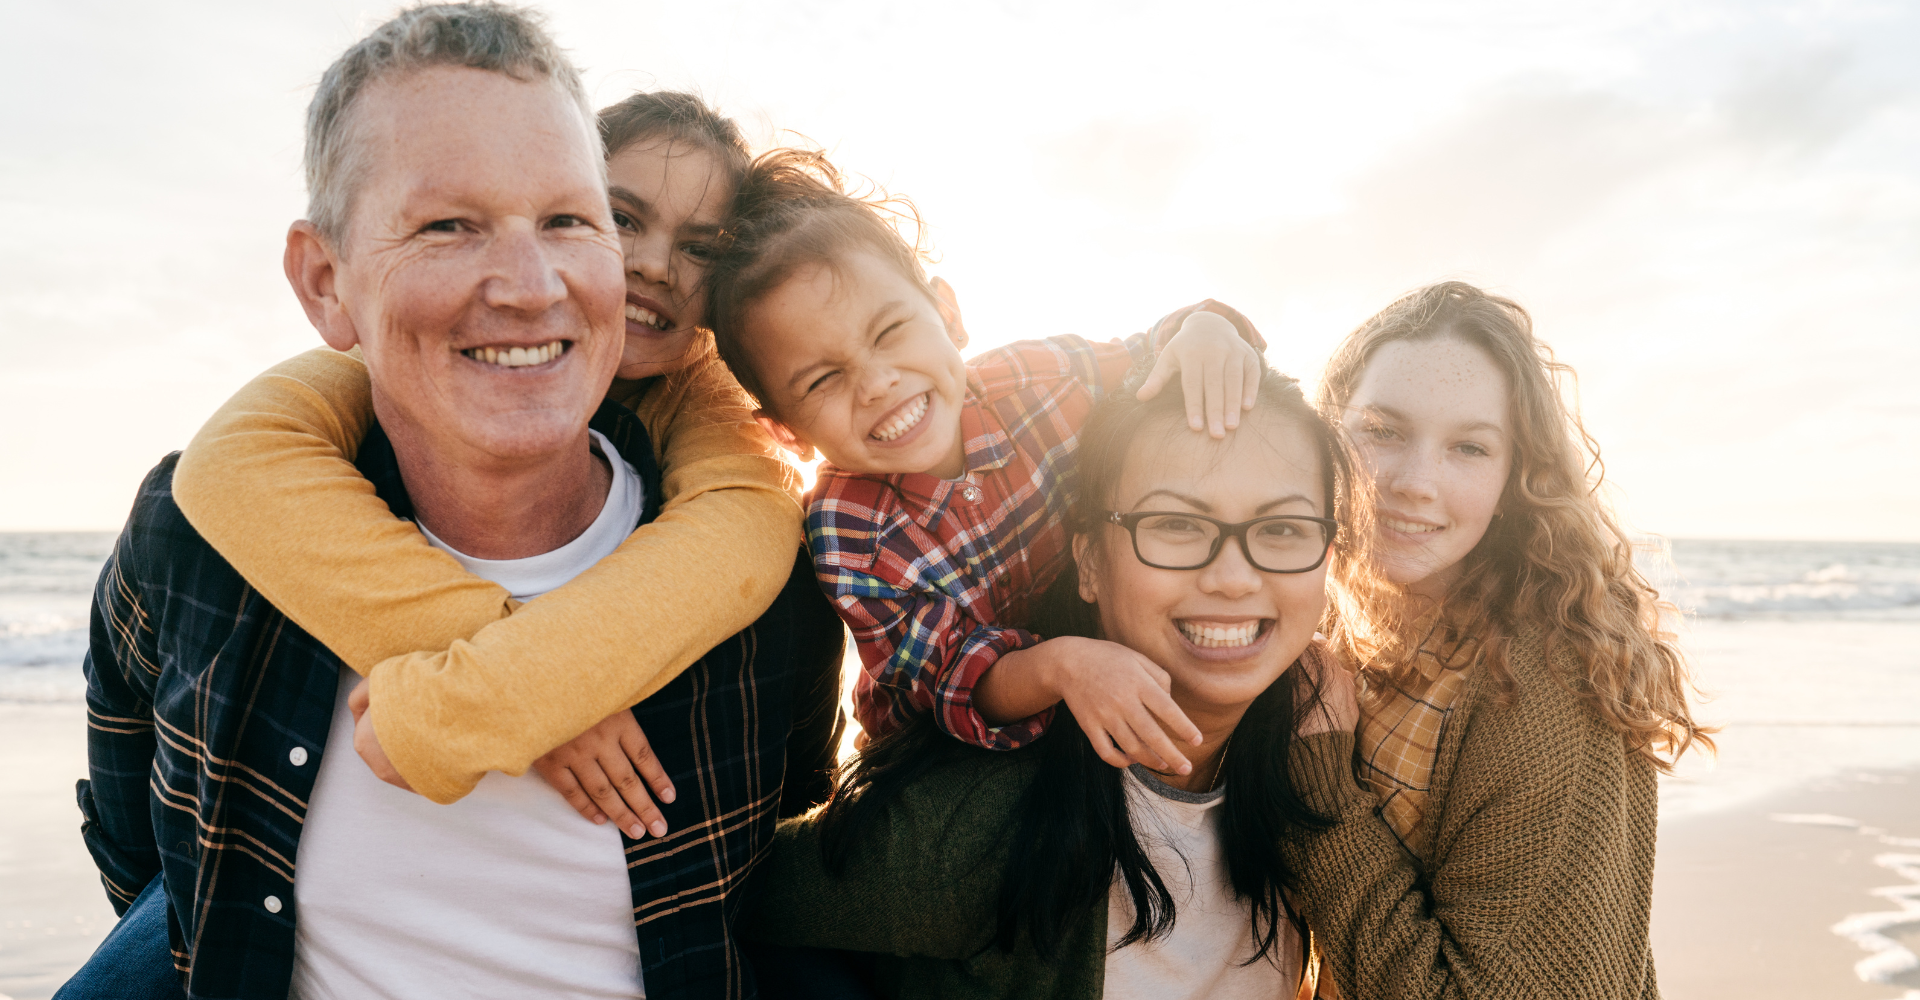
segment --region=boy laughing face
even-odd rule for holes
[[[959,350],[967,341],[951,288],[936,279],[932,288],[938,300],[871,252],[848,254],[837,267],[806,264],[753,305],[744,320],[753,364],[766,393],[760,417],[777,439],[807,458],[816,447],[826,460],[843,471],[866,474],[928,473],[952,480],[965,472],[961,419],[968,375]]]

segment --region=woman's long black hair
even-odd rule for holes
[[[1117,946],[1163,937],[1175,924],[1175,901],[1134,834],[1122,772],[1101,760],[1063,703],[1044,736],[1019,753],[1037,755],[1038,772],[1017,806],[1018,819],[998,901],[995,945],[1011,953],[1024,932],[1042,958],[1052,957],[1075,918],[1107,896],[1117,871],[1131,895],[1135,920]],[[1324,829],[1332,820],[1312,810],[1291,785],[1287,758],[1297,726],[1320,701],[1317,683],[1297,662],[1253,701],[1233,735],[1233,750],[1224,763],[1223,846],[1235,894],[1251,902],[1256,956],[1277,959],[1282,921],[1303,929],[1304,922],[1286,906],[1282,892],[1298,883],[1278,850],[1282,838],[1297,828]],[[822,819],[822,842],[829,870],[840,872],[859,849],[859,832],[877,824],[887,804],[922,775],[969,755],[999,753],[972,747],[941,732],[927,717],[873,742],[845,770]],[[1079,485],[1068,525],[1076,534],[1097,530],[1134,441],[1153,424],[1185,430],[1184,400],[1176,383],[1145,403],[1134,397],[1148,367],[1143,362],[1126,382],[1096,405],[1080,437],[1077,455]],[[1255,411],[1284,417],[1308,432],[1320,451],[1325,506],[1344,521],[1351,467],[1333,432],[1306,402],[1296,381],[1268,370],[1261,380]],[[1070,564],[1040,602],[1032,627],[1038,634],[1101,637],[1096,608],[1078,599],[1077,568]],[[1258,432],[1249,418],[1238,433]]]

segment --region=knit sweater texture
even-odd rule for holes
[[[1290,762],[1294,780],[1311,805],[1338,820],[1331,829],[1299,835],[1284,846],[1291,869],[1302,874],[1301,895],[1327,960],[1326,972],[1348,1000],[1563,998],[1567,1000],[1656,1000],[1658,992],[1648,934],[1657,806],[1655,769],[1646,756],[1634,753],[1576,693],[1576,663],[1565,648],[1549,657],[1544,628],[1523,626],[1510,642],[1510,669],[1517,687],[1503,707],[1497,685],[1482,671],[1471,677],[1442,735],[1420,839],[1430,847],[1424,864],[1403,848],[1354,774],[1352,734],[1326,733],[1302,740]]]

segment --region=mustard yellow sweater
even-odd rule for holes
[[[244,387],[211,418],[180,458],[173,484],[175,500],[198,532],[277,608],[372,681],[374,726],[395,766],[416,791],[440,803],[460,799],[490,770],[521,774],[540,756],[662,687],[714,646],[764,613],[786,582],[802,535],[797,475],[752,417],[748,401],[709,345],[702,358],[680,372],[635,383],[615,383],[610,397],[634,410],[650,434],[663,470],[665,500],[659,519],[637,529],[618,550],[562,588],[522,606],[497,585],[470,574],[387,508],[351,462],[373,419],[368,373],[358,357],[321,348],[280,363]]]

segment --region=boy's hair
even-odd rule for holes
[[[923,270],[922,221],[910,200],[875,189],[859,193],[849,190],[841,172],[819,151],[782,147],[763,154],[752,162],[737,188],[728,237],[711,270],[709,316],[719,353],[744,389],[765,407],[767,398],[742,337],[743,323],[752,306],[801,268],[820,264],[836,271],[848,255],[863,251],[874,254],[933,300],[934,294]],[[911,243],[895,224],[910,224],[915,235]]]
[[[673,91],[638,92],[599,111],[596,124],[608,159],[641,141],[665,139],[674,143],[683,143],[709,153],[719,161],[731,186],[737,191],[751,164],[751,152],[737,124],[705,103],[698,95]]]
[[[1533,335],[1530,316],[1519,304],[1462,282],[1448,281],[1411,292],[1365,322],[1337,348],[1324,373],[1317,403],[1329,422],[1339,425],[1370,360],[1388,343],[1454,339],[1480,349],[1500,372],[1508,389],[1513,459],[1496,518],[1463,562],[1461,577],[1447,597],[1447,625],[1459,639],[1480,642],[1479,663],[1512,692],[1505,641],[1524,622],[1547,627],[1551,649],[1567,650],[1580,666],[1579,689],[1603,719],[1662,770],[1696,741],[1712,749],[1711,731],[1692,720],[1687,695],[1692,686],[1686,662],[1660,621],[1664,601],[1633,563],[1633,545],[1600,494],[1604,471],[1598,447],[1561,391],[1574,372]],[[1337,559],[1332,563],[1340,612],[1333,640],[1352,661],[1392,679],[1412,669],[1418,639],[1397,616],[1397,588],[1380,581],[1362,561]]]

